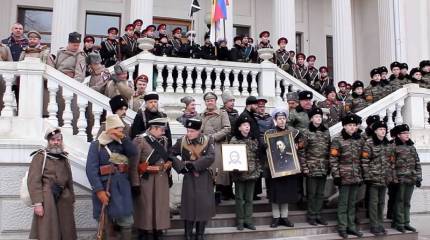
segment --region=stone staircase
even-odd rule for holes
[[[206,231],[207,240],[218,240],[233,239],[238,240],[265,239],[341,239],[337,234],[336,209],[324,209],[322,215],[329,223],[327,226],[320,225],[316,226],[309,225],[306,221],[306,211],[299,210],[296,205],[290,205],[289,218],[295,224],[295,228],[289,228],[282,226],[275,228],[270,228],[270,224],[272,216],[271,211],[271,207],[267,199],[254,201],[254,212],[253,217],[257,230],[247,230],[239,231],[235,228],[236,223],[234,207],[234,201],[226,201],[217,206],[217,213],[208,224]],[[365,214],[364,210],[360,209],[359,214],[362,223],[357,226],[365,233],[364,239],[418,239],[418,234],[410,232],[402,234],[397,231],[390,228],[390,222],[387,220],[385,224],[388,234],[382,237],[376,237],[368,232],[369,226],[368,219],[365,219]],[[171,222],[171,227],[166,234],[165,239],[172,240],[176,240],[183,239],[183,222],[178,215],[174,215]]]

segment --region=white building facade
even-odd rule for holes
[[[428,43],[430,39],[429,18],[430,2],[422,0],[269,0],[230,0],[228,8],[229,14],[226,23],[227,39],[230,45],[235,34],[248,34],[258,42],[258,34],[264,30],[271,31],[271,43],[276,46],[277,39],[283,35],[289,39],[288,49],[317,56],[317,66],[327,65],[337,80],[352,82],[358,79],[364,81],[369,80],[369,71],[374,67],[384,65],[388,67],[389,63],[395,60],[407,63],[411,66],[416,66],[421,59],[427,59],[430,54]],[[191,20],[189,16],[191,0],[70,0],[66,1],[60,0],[2,0],[0,36],[4,37],[8,36],[10,26],[17,21],[23,22],[26,31],[34,29],[43,32],[45,42],[50,43],[54,52],[67,43],[67,33],[74,31],[84,34],[102,36],[110,24],[118,27],[123,32],[124,26],[138,18],[143,20],[144,26],[163,23],[173,26],[180,26],[187,30],[191,28]],[[202,10],[195,14],[195,23],[193,28],[197,31],[198,42],[203,41],[204,34],[208,31],[207,23],[210,16],[212,0],[199,0]]]

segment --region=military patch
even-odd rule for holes
[[[335,157],[339,156],[339,152],[338,149],[334,148],[331,148],[330,153],[331,156]]]
[[[393,162],[395,161],[395,156],[393,155],[391,155],[389,159],[392,163]]]
[[[104,71],[101,73],[101,77],[104,83],[106,81],[109,79],[110,79],[111,75],[108,71]]]
[[[367,151],[363,151],[361,155],[363,159],[364,158],[368,158],[369,157],[369,153]]]
[[[367,96],[366,97],[366,101],[371,102],[373,102],[373,96],[369,95]]]

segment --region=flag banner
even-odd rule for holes
[[[226,0],[214,0],[214,4],[213,11],[214,9],[212,22],[217,22],[222,19],[227,19],[227,9]]]
[[[198,2],[198,0],[192,0],[191,8],[190,13],[190,17],[192,17],[194,13],[199,11],[200,9],[201,11],[201,8]]]

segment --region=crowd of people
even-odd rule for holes
[[[85,47],[81,49],[82,36],[76,32],[69,34],[69,43],[53,57],[41,42],[41,34],[31,30],[24,39],[22,24],[13,24],[11,36],[0,45],[1,59],[18,61],[28,56],[36,57],[79,82],[83,82],[86,74],[92,75],[89,86],[111,98],[110,104],[113,115],[107,116],[99,132],[92,142],[88,153],[86,172],[92,188],[93,214],[96,221],[106,212],[105,234],[111,239],[131,239],[133,228],[137,231],[139,239],[161,239],[165,230],[170,229],[169,188],[172,184],[171,169],[184,175],[182,189],[180,214],[184,222],[184,239],[193,239],[193,229],[195,225],[195,239],[205,239],[205,225],[215,214],[216,203],[234,198],[236,205],[237,230],[254,229],[252,204],[262,193],[262,178],[265,179],[267,195],[272,207],[272,229],[279,226],[294,227],[294,223],[288,218],[288,205],[307,202],[307,221],[312,225],[328,225],[321,215],[325,184],[330,172],[339,191],[338,218],[338,234],[345,239],[350,235],[363,236],[354,223],[358,189],[364,185],[367,189],[371,232],[376,235],[386,234],[383,224],[383,212],[387,187],[389,191],[388,218],[392,219],[392,226],[400,232],[415,231],[409,219],[410,201],[414,186],[421,187],[422,175],[418,155],[409,134],[409,127],[405,124],[398,125],[390,131],[391,141],[387,138],[387,125],[378,115],[367,117],[365,131],[360,130],[362,119],[355,113],[410,82],[429,88],[430,61],[423,61],[407,75],[404,64],[393,62],[390,67],[393,74],[388,78],[385,66],[371,70],[371,83],[366,89],[361,81],[354,82],[349,90],[347,82],[339,81],[337,92],[324,66],[315,72],[315,57],[309,55],[306,67],[304,54],[297,54],[295,63],[293,54],[285,50],[287,39],[279,39],[280,50],[276,51],[274,61],[300,80],[306,79],[306,83],[324,92],[328,99],[321,102],[313,102],[313,94],[309,91],[287,93],[287,105],[276,109],[271,114],[266,111],[267,98],[249,96],[242,114],[235,109],[235,97],[226,90],[220,97],[211,91],[204,93],[205,110],[198,114],[195,101],[192,96],[181,98],[186,108],[178,119],[188,131],[174,143],[166,114],[158,110],[159,94],[146,90],[147,75],[136,76],[133,89],[128,83],[128,70],[117,61],[134,55],[136,35],[140,32],[141,20],[125,27],[127,32],[118,43],[125,42],[128,50],[117,55],[106,57],[103,49],[111,49],[109,39],[102,43],[100,51],[89,51],[95,47],[86,43],[95,41],[91,36],[84,37]],[[46,132],[47,147],[34,153],[29,172],[28,183],[34,211],[34,216],[30,238],[43,239],[77,239],[73,212],[74,194],[72,177],[60,128],[53,128]],[[273,177],[270,170],[266,136],[275,133],[289,133],[293,136],[299,159],[300,173],[281,177]],[[221,148],[223,143],[246,144],[248,171],[223,171]],[[253,61],[253,54],[238,48],[250,38],[235,37],[235,48],[229,51],[229,57]],[[142,33],[149,37],[158,35],[159,44],[163,44],[165,25],[160,25],[157,33],[154,26],[148,26]],[[171,56],[182,56],[175,44],[180,45],[180,29],[175,29],[176,40],[172,39]],[[340,135],[331,138],[328,128],[339,121],[344,127]],[[128,107],[138,112],[130,126],[123,120]],[[261,40],[257,47],[270,47],[267,31],[260,33]],[[61,94],[57,97],[60,124],[64,103]],[[113,40],[118,33],[118,29],[112,28],[108,31]],[[110,74],[106,69],[109,64],[114,65],[114,73]],[[217,108],[218,96],[222,99],[223,107]],[[190,43],[195,45],[192,32]],[[47,116],[46,101],[43,114]],[[91,115],[91,105],[86,111]],[[278,61],[281,52],[283,62]],[[314,76],[309,82],[307,76]]]

